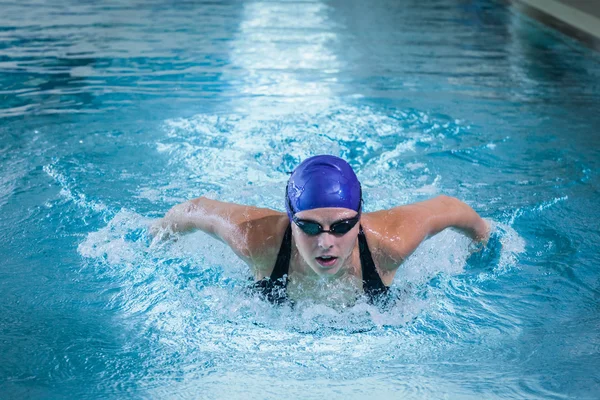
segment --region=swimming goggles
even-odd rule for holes
[[[350,231],[357,223],[361,217],[359,212],[355,217],[338,221],[330,225],[330,229],[328,230],[323,229],[322,225],[315,221],[299,219],[295,216],[292,217],[293,222],[305,233],[310,236],[315,236],[325,232],[330,233],[336,235],[343,235]]]

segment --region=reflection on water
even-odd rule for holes
[[[340,64],[335,55],[329,48],[329,44],[337,42],[335,27],[327,17],[328,6],[321,2],[295,3],[279,3],[254,1],[245,3],[241,23],[232,43],[231,59],[234,72],[243,101],[238,97],[233,98],[233,109],[254,115],[258,112],[257,117],[264,118],[266,113],[289,114],[302,109],[325,108],[335,99],[331,87],[336,85]]]
[[[287,112],[301,108],[320,107],[339,98],[392,102],[397,105],[438,109],[462,118],[460,106],[448,111],[448,102],[455,101],[472,109],[471,114],[485,114],[488,101],[552,103],[579,113],[582,107],[598,108],[598,56],[567,38],[563,38],[500,3],[486,0],[468,1],[398,2],[381,0],[370,4],[357,1],[266,2],[183,4],[174,7],[158,2],[132,2],[104,6],[84,3],[59,6],[33,0],[29,6],[9,3],[0,17],[0,63],[4,116],[45,113],[101,112],[144,108],[141,102],[165,107],[187,116],[198,113],[201,108],[232,109],[222,98],[232,101],[235,110],[249,112],[250,107],[260,107],[261,112]],[[510,117],[515,111],[503,105],[497,112]],[[564,57],[562,52],[571,52],[573,57]],[[159,26],[148,22],[158,20]]]

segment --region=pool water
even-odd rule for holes
[[[213,399],[482,398],[597,398],[600,391],[600,266],[599,259],[600,54],[526,17],[502,1],[284,1],[162,2],[158,1],[92,2],[4,1],[0,21],[0,399],[199,398]],[[294,308],[268,305],[246,292],[250,270],[223,245],[200,232],[161,242],[150,239],[146,227],[175,204],[200,195],[284,211],[283,188],[291,170],[305,157],[323,153],[345,157],[355,169],[363,185],[366,212],[447,194],[463,199],[494,225],[488,248],[472,255],[469,240],[450,229],[425,242],[399,269],[392,289],[400,299],[385,310],[360,299],[353,306],[305,301]]]

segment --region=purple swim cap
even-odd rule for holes
[[[351,209],[360,212],[361,208],[361,186],[351,166],[343,159],[329,155],[319,155],[304,160],[293,172],[288,182],[286,190],[286,208],[290,221],[295,213],[316,208],[331,208],[335,207]]]

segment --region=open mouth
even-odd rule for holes
[[[321,265],[327,267],[329,267],[335,264],[337,257],[331,256],[322,256],[320,257],[316,257],[317,262]]]

